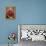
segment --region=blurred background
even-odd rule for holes
[[[8,39],[7,38],[9,33],[12,32],[16,32],[16,34],[18,34],[17,31],[18,33],[17,26],[19,24],[46,24],[46,0],[0,0],[0,44],[7,44],[8,43]],[[16,6],[16,19],[12,20],[9,19],[8,21],[5,17],[5,10],[7,6]],[[14,42],[18,43],[18,39],[17,41],[18,37],[17,37],[16,41]]]

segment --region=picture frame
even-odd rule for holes
[[[14,6],[9,6],[7,7],[6,8],[6,17],[5,15],[6,19],[16,19],[16,7]]]

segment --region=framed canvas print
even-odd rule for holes
[[[31,41],[46,41],[46,25],[32,25],[31,24],[30,25],[29,24],[27,25],[27,24],[23,24],[21,25],[22,24],[18,25],[18,31],[20,31],[20,37],[19,38],[20,38],[20,41],[25,39],[25,40],[31,40]],[[20,29],[19,29],[20,28]],[[19,32],[18,33],[19,33]]]
[[[13,7],[6,7],[6,19],[16,19],[16,7],[15,7],[11,6]]]
[[[18,40],[20,44],[20,46],[28,46],[26,45],[31,46],[33,42],[37,43],[38,42],[42,43],[40,42],[46,42],[46,25],[42,24],[44,25],[40,24],[42,25],[38,24],[19,24],[18,27]]]

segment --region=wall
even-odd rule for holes
[[[7,37],[9,33],[9,32],[13,31],[11,32],[17,32],[17,24],[46,24],[46,0],[0,0],[0,44],[4,43],[2,44],[7,43],[8,43],[8,41]],[[14,20],[6,20],[5,15],[5,9],[8,5],[9,6],[12,5],[16,6],[16,19]],[[17,41],[16,40],[16,42],[17,42]]]

